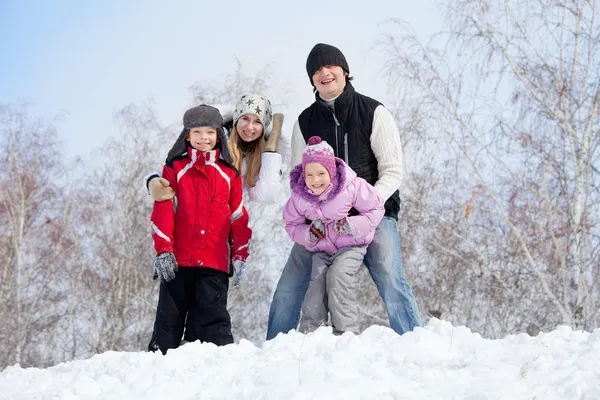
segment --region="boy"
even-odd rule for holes
[[[155,276],[160,277],[161,281],[155,324],[148,350],[153,351],[160,349],[164,355],[168,349],[179,347],[185,327],[184,340],[188,342],[199,340],[220,345],[233,343],[230,318],[227,308],[228,279],[230,274],[230,260],[236,273],[236,280],[240,278],[248,253],[248,243],[251,237],[247,214],[242,201],[242,182],[238,171],[228,162],[218,156],[227,153],[222,116],[216,108],[204,104],[185,111],[183,119],[184,128],[168,155],[162,174],[177,194],[173,201],[155,202],[151,219],[152,235],[157,255],[155,263]]]

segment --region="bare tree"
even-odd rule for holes
[[[246,93],[258,93],[263,95],[270,99],[275,110],[279,109],[287,105],[286,98],[289,98],[290,92],[281,85],[273,86],[269,77],[273,76],[272,69],[272,65],[268,64],[261,69],[253,73],[248,74],[242,62],[236,58],[235,61],[235,69],[231,72],[227,72],[222,78],[214,79],[208,79],[195,82],[190,88],[193,97],[192,102],[193,105],[202,104],[229,104],[234,105],[241,96]]]
[[[115,119],[120,128],[120,136],[111,138],[100,150],[98,160],[102,165],[88,170],[88,174],[81,182],[83,189],[79,192],[82,211],[82,236],[89,251],[84,272],[80,279],[90,293],[84,308],[91,322],[85,337],[92,352],[96,353],[108,350],[145,350],[150,337],[156,304],[157,283],[152,280],[154,255],[150,233],[149,222],[152,203],[142,186],[143,177],[160,166],[164,158],[161,154],[162,143],[166,143],[172,135],[158,123],[151,104],[128,105],[116,114]]]
[[[598,40],[595,2],[580,0],[559,1],[542,0],[491,2],[483,0],[449,0],[444,3],[448,28],[423,45],[403,22],[397,22],[398,33],[390,34],[384,45],[388,52],[390,80],[410,106],[406,114],[426,133],[426,140],[438,140],[440,150],[433,162],[439,181],[446,182],[444,200],[427,197],[425,205],[428,215],[438,220],[423,235],[426,247],[423,253],[430,263],[431,290],[439,294],[444,284],[461,282],[453,266],[461,268],[467,281],[459,285],[460,293],[450,293],[432,302],[459,321],[471,323],[493,336],[524,330],[531,326],[552,330],[557,323],[588,329],[598,326],[598,178],[597,169],[599,85]]]
[[[0,157],[3,167],[0,171],[0,220],[2,228],[0,232],[0,278],[0,318],[3,322],[0,327],[0,358],[3,366],[16,363],[27,366],[34,365],[47,365],[63,360],[60,351],[48,345],[47,339],[60,330],[59,320],[65,313],[65,300],[69,295],[65,281],[74,262],[73,254],[77,252],[78,243],[73,231],[69,228],[74,214],[74,204],[64,193],[64,176],[54,128],[44,122],[30,120],[25,106],[0,105],[0,137],[2,150]]]

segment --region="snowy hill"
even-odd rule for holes
[[[0,399],[248,399],[585,399],[600,399],[600,328],[591,333],[572,331],[568,326],[533,337],[523,334],[499,340],[487,340],[463,327],[454,327],[450,323],[434,319],[425,327],[400,337],[388,328],[373,326],[359,336],[348,334],[338,337],[332,335],[330,328],[322,328],[307,336],[297,333],[282,335],[258,348],[244,339],[238,344],[218,348],[211,344],[189,343],[164,355],[149,353],[107,352],[88,359],[65,363],[46,369],[23,369],[18,366],[7,367],[0,375]]]

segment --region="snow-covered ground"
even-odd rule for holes
[[[326,326],[307,336],[294,332],[277,338],[258,347],[245,340],[222,348],[211,344],[189,343],[167,354],[108,352],[88,359],[65,363],[46,369],[23,369],[18,366],[7,367],[0,375],[0,399],[7,399],[280,399],[526,399],[600,399],[600,328],[591,333],[574,331],[566,326],[534,337],[522,334],[499,340],[487,340],[463,327],[454,327],[450,323],[433,319],[427,326],[399,337],[388,328],[373,326],[358,336],[348,333],[336,338]]]

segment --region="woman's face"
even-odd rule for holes
[[[236,127],[237,132],[240,138],[245,142],[251,142],[255,140],[262,135],[263,131],[263,126],[256,114],[245,114],[239,118]]]

